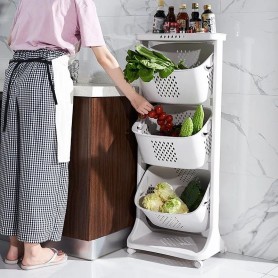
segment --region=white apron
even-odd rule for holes
[[[73,83],[68,69],[69,55],[64,55],[59,57],[52,60],[52,64],[54,77],[54,86],[57,100],[56,111],[56,127],[58,150],[58,162],[70,162],[71,134],[72,124],[73,102]]]

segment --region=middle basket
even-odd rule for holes
[[[203,128],[199,132],[192,136],[186,137],[176,137],[153,135],[157,133],[158,127],[155,119],[146,119],[144,122],[138,121],[133,125],[132,130],[135,134],[141,155],[144,162],[148,164],[173,168],[190,169],[200,168],[205,164],[211,149],[211,110],[207,108],[204,108],[205,115]],[[172,105],[163,105],[163,108],[166,113],[173,115],[173,124],[181,124],[185,118],[194,114],[196,106]]]

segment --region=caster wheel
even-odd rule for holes
[[[193,264],[195,268],[199,269],[203,267],[203,261],[194,261]]]
[[[131,255],[135,253],[136,251],[136,250],[131,248],[127,248],[127,253]]]

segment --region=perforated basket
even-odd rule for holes
[[[212,93],[213,75],[213,56],[210,47],[205,47],[209,50],[204,50],[204,48],[198,46],[185,46],[181,44],[173,43],[171,44],[164,44],[156,45],[154,48],[164,54],[176,63],[183,59],[185,60],[185,64],[191,68],[182,70],[175,70],[171,75],[166,78],[160,78],[158,74],[156,74],[153,80],[149,82],[143,82],[140,78],[140,83],[143,95],[151,102],[169,103],[176,104],[199,104],[205,102]]]
[[[141,155],[144,162],[148,164],[167,167],[187,169],[193,169],[202,167],[205,163],[211,150],[211,110],[207,108],[204,108],[205,116],[203,128],[195,135],[187,137],[176,137],[153,135],[156,134],[159,128],[155,119],[147,119],[142,122],[138,121],[133,125],[132,130],[135,134]],[[163,105],[164,110],[167,114],[171,114],[173,117],[173,123],[176,124],[182,123],[187,116],[193,116],[196,106],[167,105]]]
[[[143,211],[147,218],[155,225],[159,227],[169,229],[186,232],[200,233],[205,231],[208,227],[209,211],[209,192],[210,174],[208,170],[199,170],[201,169],[191,170],[177,169],[152,166],[151,165],[145,173],[138,187],[135,197],[135,204],[139,209]],[[202,187],[207,190],[199,206],[195,211],[185,214],[174,214],[155,212],[143,208],[142,203],[143,198],[146,194],[151,193],[156,185],[161,182],[167,182],[171,184],[177,195],[180,196],[183,191],[191,180],[197,177],[201,180]]]

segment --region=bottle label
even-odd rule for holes
[[[159,33],[163,32],[164,18],[156,17],[154,17],[153,30],[154,33]]]
[[[186,30],[186,20],[184,19],[180,19],[176,22],[178,23],[178,27],[180,32],[185,32]]]
[[[215,15],[211,13],[207,13],[209,14],[202,14],[203,27],[205,30],[205,32],[216,33],[216,24]]]
[[[201,25],[201,21],[191,21],[189,25],[190,29],[192,29],[196,31],[197,30],[201,28],[202,26]]]

